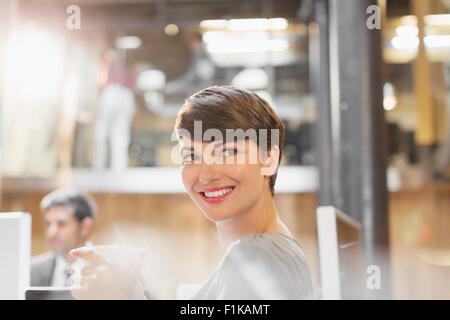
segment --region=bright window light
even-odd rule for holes
[[[250,90],[258,90],[267,88],[269,83],[269,77],[267,71],[261,68],[247,68],[238,73],[231,81],[231,85]]]
[[[136,49],[140,47],[142,43],[141,39],[139,37],[135,36],[124,36],[122,37],[118,37],[115,42],[116,48],[121,49]]]
[[[418,48],[420,41],[419,43],[419,38],[416,36],[396,36],[391,40],[391,44],[394,49],[401,50],[415,50]]]
[[[270,19],[270,29],[273,30],[283,30],[287,28],[288,27],[288,23],[286,19],[282,18],[274,18]]]
[[[229,40],[230,38],[230,36],[228,32],[216,31],[207,31],[209,32],[205,32],[202,36],[202,40],[206,43],[211,43],[215,41],[220,41]]]
[[[397,99],[395,93],[394,86],[389,82],[388,82],[384,84],[383,89],[383,95],[384,97],[383,102],[383,106],[386,111],[388,111],[392,110],[396,107],[397,103]]]
[[[219,20],[205,20],[200,22],[200,27],[207,29],[223,29],[231,31],[256,31],[285,30],[288,26],[288,21],[283,18],[259,18],[255,19],[243,19]]]
[[[418,28],[414,26],[400,26],[396,28],[396,32],[399,37],[414,37],[418,36]]]
[[[450,48],[450,35],[429,35],[431,36],[427,36],[424,38],[424,42],[426,47],[431,49],[440,48]]]
[[[235,33],[223,31],[208,31],[203,34],[202,38],[205,43],[210,43],[223,41],[234,40],[244,40],[257,41],[266,40],[270,39],[269,33],[265,32],[255,32]]]
[[[288,24],[286,19],[280,18],[275,18],[271,19],[231,19],[228,23],[228,29],[231,31],[238,31],[259,30],[263,31],[268,30],[283,30],[287,28]]]
[[[207,51],[213,54],[223,54],[246,53],[271,52],[287,51],[289,48],[289,40],[282,38],[271,38],[268,32],[251,32],[239,33],[220,31],[208,31],[203,34],[203,40],[206,44]]]
[[[17,27],[12,30],[9,36],[7,47],[6,60],[5,81],[20,88],[24,94],[32,96],[39,96],[52,95],[58,87],[62,79],[64,68],[64,53],[62,40],[55,35],[32,25],[27,26]]]
[[[227,54],[242,53],[265,52],[271,52],[284,51],[288,50],[289,46],[289,42],[285,39],[270,39],[268,40],[228,40],[220,42],[214,42],[207,45],[207,49],[210,53],[215,54]]]
[[[424,21],[426,25],[433,26],[439,26],[450,25],[450,14],[437,14],[435,15],[428,15],[424,17]]]
[[[226,29],[227,25],[227,21],[225,20],[204,20],[200,22],[200,26],[201,28],[210,29]]]
[[[386,111],[390,111],[394,109],[395,108],[397,104],[397,100],[395,96],[385,96],[383,100],[383,106]]]

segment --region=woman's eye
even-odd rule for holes
[[[223,155],[227,157],[230,156],[234,156],[237,152],[237,150],[232,148],[228,149],[226,149],[223,151]]]
[[[191,163],[195,161],[196,159],[197,161],[197,156],[194,155],[194,154],[190,154],[183,157],[183,163]]]

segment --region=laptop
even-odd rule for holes
[[[31,246],[31,214],[22,212],[8,212],[6,213],[0,213],[0,300],[21,300],[25,299],[25,291],[30,283],[30,268]]]
[[[25,299],[28,300],[75,300],[73,296],[71,295],[70,291],[71,289],[67,287],[29,287],[25,293]]]

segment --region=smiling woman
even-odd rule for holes
[[[284,125],[267,102],[254,93],[230,86],[213,86],[205,89],[188,98],[178,115],[175,127],[178,135],[181,153],[181,177],[186,192],[207,218],[216,224],[221,242],[226,252],[218,266],[193,297],[195,299],[314,299],[309,264],[300,245],[292,236],[288,228],[279,217],[273,198],[276,175],[283,149]],[[91,261],[95,266],[82,271],[81,287],[74,289],[73,294],[79,298],[94,297],[92,291],[106,292],[98,288],[111,286],[109,279],[125,279],[126,275],[136,282],[137,276],[128,272],[117,275],[118,269],[94,249],[79,249],[71,253]],[[276,132],[263,140],[260,135],[237,135],[228,140],[227,130],[243,132],[266,130]],[[123,292],[139,292],[130,283],[130,287],[118,289],[116,298],[139,297],[139,294],[127,297]],[[203,139],[207,130],[215,130],[224,134],[214,134],[215,139]],[[202,122],[202,135],[194,134],[196,122]],[[226,142],[219,139],[226,136]],[[258,156],[252,160],[251,154]],[[108,287],[108,293],[114,292]]]
[[[181,145],[182,161],[181,175],[184,187],[191,198],[207,217],[216,224],[222,244],[227,251],[218,267],[197,293],[194,299],[290,299],[313,298],[312,283],[308,263],[299,244],[279,217],[274,204],[273,197],[277,170],[281,159],[284,135],[284,125],[266,101],[255,94],[235,87],[223,86],[214,86],[203,90],[187,99],[177,118],[176,127]],[[261,140],[261,135],[235,135],[230,139],[229,130],[242,132],[269,131],[277,133]],[[214,130],[223,133],[214,137],[227,137],[226,141],[205,140],[203,132]],[[203,139],[196,141],[194,122],[201,121]],[[210,153],[217,161],[206,161]],[[237,161],[240,155],[245,161]],[[253,153],[258,157],[252,158]]]

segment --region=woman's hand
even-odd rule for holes
[[[116,246],[99,246],[95,247],[83,247],[70,251],[70,255],[84,260],[85,264],[80,273],[76,278],[74,287],[70,293],[77,299],[97,299],[106,300],[139,299],[146,299],[138,282],[139,273],[142,265],[144,254],[144,249],[129,248]]]

